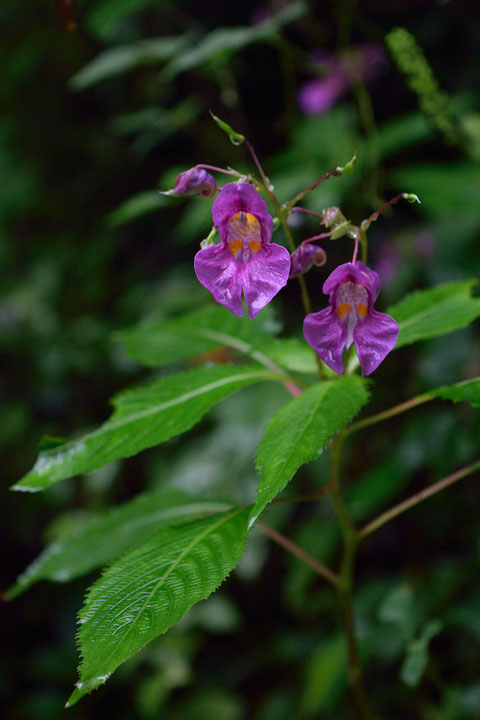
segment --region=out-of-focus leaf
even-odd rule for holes
[[[307,10],[305,3],[301,0],[289,3],[281,10],[264,22],[245,27],[234,27],[216,28],[193,45],[191,49],[180,54],[169,63],[162,73],[165,80],[170,80],[178,74],[195,68],[207,62],[229,57],[237,51],[256,42],[267,41],[273,38],[282,26],[301,17]]]
[[[422,200],[422,210],[435,216],[458,214],[479,217],[480,213],[478,198],[480,194],[480,172],[478,164],[463,162],[448,164],[419,164],[401,168],[392,171],[392,178],[395,185],[401,192],[406,188],[414,190]],[[451,243],[455,243],[454,237]]]
[[[384,622],[388,622],[393,623],[398,626],[402,635],[407,642],[411,641],[414,635],[417,623],[417,615],[415,611],[415,597],[412,588],[408,585],[404,584],[394,589],[385,599],[379,609],[379,619]]]
[[[158,0],[99,0],[91,6],[91,9],[86,18],[87,25],[92,32],[102,41],[109,41],[115,33],[115,30],[125,19],[151,5],[158,5]]]
[[[215,500],[195,498],[185,492],[160,490],[137,497],[131,501],[87,521],[80,529],[70,533],[59,541],[48,546],[24,572],[6,594],[10,600],[15,598],[35,583],[43,579],[59,582],[66,582],[104,565],[145,542],[155,533],[169,526],[185,523],[195,518],[228,510],[231,505]]]
[[[401,116],[401,117],[390,119],[382,124],[379,128],[379,139],[382,155],[388,155],[397,151],[424,141],[433,135],[433,129],[431,124],[423,114],[419,112],[413,112]]]
[[[314,352],[306,343],[293,339],[286,339],[282,338],[264,342],[258,343],[258,349],[274,361],[278,365],[292,372],[311,374],[316,374],[318,370],[318,366],[316,361]]]
[[[159,367],[207,353],[217,348],[224,346],[245,354],[254,356],[257,345],[269,340],[272,334],[277,328],[268,309],[252,320],[235,316],[225,308],[217,304],[212,304],[172,320],[140,326],[116,334],[130,358],[151,367]]]
[[[471,298],[471,291],[475,281],[470,279],[457,282],[443,284],[430,289],[416,291],[408,295],[398,303],[388,308],[387,312],[399,323],[399,335],[396,348],[424,339],[440,336],[466,326],[480,316],[480,298]]]
[[[400,677],[404,683],[410,687],[416,687],[420,681],[428,663],[428,646],[431,639],[441,631],[443,625],[437,620],[433,620],[428,622],[420,636],[409,643],[404,661],[400,670]]]
[[[328,441],[341,429],[351,421],[367,401],[369,396],[365,382],[356,375],[316,384],[286,404],[270,421],[257,449],[256,466],[259,476],[257,499],[252,512],[251,520],[252,524],[267,505],[286,485],[300,466],[318,457],[323,451]]]
[[[83,659],[79,668],[80,680],[66,705],[71,705],[106,681],[118,666],[176,623],[195,603],[208,597],[223,581],[238,562],[244,549],[249,508],[236,508],[225,513],[218,514],[184,525],[168,528],[110,566],[88,591],[85,604],[79,615],[78,645]]]
[[[164,62],[182,50],[192,40],[185,34],[179,36],[155,38],[140,41],[132,45],[115,47],[104,50],[72,77],[69,83],[72,90],[79,91],[85,89],[114,76],[125,73],[137,67]]]
[[[106,222],[110,227],[114,228],[132,221],[146,214],[156,211],[169,205],[169,203],[165,197],[158,192],[153,190],[148,190],[137,193],[129,198],[113,211],[106,216]]]
[[[332,710],[335,706],[335,701],[345,681],[347,660],[345,649],[345,641],[343,637],[338,635],[322,643],[307,664],[307,675],[300,702],[301,716],[307,718],[318,718],[321,711]]]
[[[259,381],[273,379],[274,375],[257,367],[221,365],[195,369],[182,373],[161,378],[150,385],[126,391],[112,399],[116,409],[110,419],[97,429],[79,439],[40,454],[33,469],[11,489],[32,492],[42,490],[63,479],[99,468],[115,459],[129,457],[189,430],[219,401],[244,387]]]

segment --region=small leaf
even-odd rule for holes
[[[256,367],[218,365],[199,368],[182,373],[161,378],[152,384],[127,391],[114,398],[115,410],[110,419],[96,430],[77,440],[40,454],[33,469],[11,489],[32,492],[42,490],[63,479],[94,470],[116,459],[129,457],[187,431],[197,423],[207,411],[224,398],[253,383],[274,378],[272,374]]]
[[[442,628],[442,623],[437,620],[432,620],[426,626],[420,637],[412,641],[408,646],[405,658],[400,670],[400,677],[403,682],[410,687],[416,687],[420,681],[428,663],[428,648],[430,640],[435,636],[439,634]]]
[[[136,361],[151,367],[163,366],[203,354],[223,346],[229,347],[241,353],[250,355],[254,352],[257,345],[269,340],[276,327],[268,310],[263,312],[253,320],[235,316],[225,308],[215,304],[211,304],[187,314],[171,320],[136,327],[116,334],[116,338],[120,340],[129,356]]]
[[[257,499],[251,515],[252,525],[265,507],[286,485],[300,466],[318,457],[335,434],[351,421],[368,399],[368,392],[364,381],[356,375],[316,384],[289,402],[271,419],[259,444],[256,457],[256,465],[259,476],[259,482]]]
[[[237,146],[242,144],[245,140],[245,136],[234,131],[232,127],[215,115],[210,110],[210,115],[218,126],[228,135],[230,140],[233,144]]]
[[[145,542],[155,533],[169,526],[187,522],[195,518],[227,510],[232,505],[217,500],[201,499],[195,498],[183,492],[159,490],[136,497],[131,501],[91,519],[78,530],[71,532],[64,538],[48,546],[24,572],[6,594],[9,600],[15,598],[35,583],[42,579],[58,582],[66,582],[104,565]]]
[[[449,386],[443,386],[434,390],[429,391],[429,394],[442,399],[449,400],[455,403],[464,401],[468,402],[474,407],[480,407],[480,377],[471,379]]]
[[[82,697],[106,681],[116,668],[159,635],[165,632],[173,625],[197,602],[208,597],[223,581],[239,561],[245,546],[249,508],[236,509],[163,531],[146,543],[110,566],[88,591],[85,603],[79,615],[78,645],[83,659],[79,669],[80,679],[66,706],[72,706]]]
[[[451,332],[467,325],[480,316],[480,299],[471,297],[471,290],[475,280],[464,280],[462,281],[443,284],[430,289],[417,291],[410,294],[386,311],[390,315],[399,323],[399,335],[396,348],[424,339],[440,336]]]

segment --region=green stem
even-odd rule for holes
[[[369,523],[359,531],[359,540],[372,533],[393,519],[421,502],[480,469],[480,460],[459,470],[444,478],[412,496],[406,500],[399,503],[380,515]]]
[[[369,426],[390,418],[407,411],[417,406],[433,400],[435,396],[425,393],[414,397],[389,409],[373,415],[352,424],[343,430],[342,434],[344,437],[352,433],[365,428]]]
[[[289,539],[270,526],[258,520],[256,525],[262,532],[275,542],[299,559],[311,567],[320,575],[329,582],[336,586],[338,579],[337,575],[319,561]]]
[[[338,435],[331,445],[331,459],[330,474],[328,486],[328,495],[339,524],[343,539],[343,550],[341,564],[336,587],[338,595],[342,627],[346,638],[348,661],[348,682],[359,713],[363,720],[373,720],[378,717],[372,706],[363,682],[362,671],[359,657],[352,598],[352,593],[354,581],[354,565],[359,537],[358,532],[353,524],[349,513],[342,496],[340,486],[340,464],[344,438],[343,435]]]

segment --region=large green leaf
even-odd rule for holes
[[[249,508],[236,509],[163,531],[109,567],[87,593],[85,604],[79,615],[78,645],[83,659],[79,669],[80,680],[66,705],[71,706],[83,696],[105,682],[115,669],[149,642],[170,628],[197,602],[209,596],[223,581],[238,562],[244,549]]]
[[[471,298],[471,291],[475,281],[470,279],[461,281],[443,284],[430,289],[413,292],[396,304],[387,309],[387,313],[391,315],[399,324],[399,335],[396,348],[421,340],[446,334],[463,327],[467,325],[480,316],[480,298]]]
[[[352,420],[366,402],[369,396],[364,381],[356,375],[320,383],[310,388],[286,404],[272,419],[267,426],[263,437],[258,447],[256,458],[256,465],[259,476],[257,499],[251,515],[252,524],[265,507],[286,485],[300,466],[316,458],[321,454],[329,440]]]
[[[96,430],[75,441],[41,452],[33,469],[11,489],[33,492],[44,489],[62,479],[94,470],[116,459],[133,456],[145,448],[154,446],[188,430],[198,422],[208,410],[221,400],[244,387],[263,380],[277,379],[272,373],[255,367],[222,365],[203,367],[178,374],[164,377],[149,385],[124,392],[114,398],[115,410],[111,418]]]
[[[143,40],[131,45],[114,47],[104,50],[72,77],[69,84],[73,90],[82,90],[109,78],[129,71],[136,67],[154,64],[165,61],[181,51],[190,41],[189,35],[185,34],[180,36],[156,38]]]
[[[269,312],[263,312],[254,320],[237,317],[220,305],[212,304],[193,312],[169,321],[152,323],[121,332],[116,336],[124,346],[127,353],[132,359],[151,367],[163,366],[209,352],[223,346],[251,356],[257,345],[270,339],[275,327]]]
[[[105,219],[106,223],[111,227],[116,227],[130,222],[146,214],[156,211],[165,207],[169,204],[166,198],[157,191],[153,190],[145,190],[137,193],[127,199],[107,215]]]
[[[7,592],[7,597],[12,600],[41,579],[59,582],[66,582],[104,565],[145,542],[155,533],[169,526],[187,522],[195,518],[228,510],[232,504],[215,500],[195,498],[185,492],[160,490],[138,496],[129,502],[91,519],[83,526],[60,540],[49,545],[24,572]]]

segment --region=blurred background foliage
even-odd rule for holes
[[[107,418],[109,395],[150,374],[125,357],[114,333],[148,318],[166,318],[211,300],[193,276],[192,256],[211,227],[210,201],[167,199],[156,191],[173,187],[177,173],[199,162],[250,170],[245,149],[233,147],[209,118],[209,108],[252,140],[282,201],[358,151],[357,172],[330,180],[307,198],[311,210],[338,203],[356,224],[397,191],[417,192],[422,206],[397,206],[370,229],[370,264],[383,275],[383,307],[414,288],[479,275],[480,183],[480,18],[476,0],[428,0],[238,3],[197,0],[85,0],[76,4],[76,30],[68,33],[52,0],[33,0],[21,8],[16,0],[3,0],[0,6],[2,82],[0,86],[0,264],[1,421],[3,582],[5,588],[43,546],[109,506],[128,500],[144,489],[171,486],[246,502],[252,499],[256,482],[251,455],[264,424],[285,399],[275,387],[248,389],[222,403],[187,437],[36,495],[9,494],[8,487],[33,464],[42,435],[73,436]],[[108,685],[68,712],[73,719],[103,717],[178,720],[280,720],[355,717],[345,687],[345,654],[330,589],[308,569],[253,532],[243,561],[222,589],[117,672]],[[364,544],[360,557],[356,601],[367,684],[385,717],[448,720],[480,717],[479,494],[475,479],[471,479],[393,522]],[[470,407],[435,404],[365,433],[352,447],[344,475],[351,507],[359,519],[469,462],[478,450],[479,421]],[[91,575],[66,585],[42,584],[3,609],[1,691],[8,720],[60,718],[75,675],[74,618]],[[375,375],[373,410],[384,408],[427,388],[480,374],[478,336],[471,327],[393,354]],[[302,86],[367,42],[380,49],[383,60],[375,77],[356,80],[323,112],[303,114],[298,99]],[[335,562],[338,537],[328,508],[321,504],[272,507],[266,518],[324,561]],[[286,332],[300,335],[301,313],[297,287],[293,284],[274,303]],[[326,303],[320,290],[326,273],[349,253],[340,242],[326,247],[329,265],[311,272],[307,279],[317,310]],[[322,458],[300,472],[290,492],[314,490],[325,480],[326,460]],[[304,217],[294,228],[298,240],[319,231]]]

